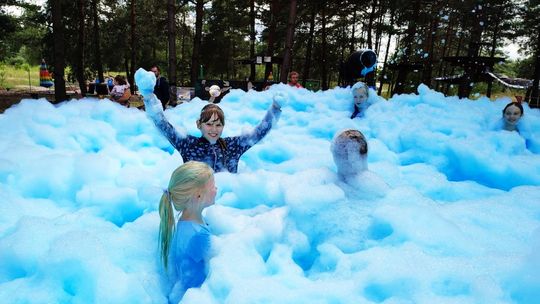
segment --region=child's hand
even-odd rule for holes
[[[143,69],[144,68],[140,68],[136,71],[135,76],[135,81],[139,91],[140,91],[143,96],[145,96],[149,95],[153,93],[156,80],[155,74],[153,72],[149,72]]]
[[[286,105],[289,99],[287,94],[283,92],[276,92],[273,97],[273,104],[278,108],[280,108]]]

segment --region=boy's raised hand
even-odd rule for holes
[[[135,73],[135,81],[139,91],[140,91],[143,96],[147,96],[153,93],[156,80],[155,74],[152,72],[147,71],[142,68],[139,68]]]

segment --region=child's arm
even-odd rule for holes
[[[154,73],[148,72],[141,68],[139,68],[135,74],[135,81],[139,90],[143,96],[143,100],[145,105],[145,110],[149,118],[153,121],[155,125],[160,131],[176,149],[179,149],[181,141],[187,137],[180,135],[172,125],[168,121],[165,117],[164,114],[161,102],[153,92],[156,80]]]
[[[257,125],[253,131],[247,134],[240,136],[240,142],[248,146],[252,146],[258,142],[266,136],[266,135],[278,121],[280,117],[281,113],[281,107],[285,104],[288,99],[286,95],[281,92],[279,92],[274,95],[272,104],[264,117],[261,122]]]

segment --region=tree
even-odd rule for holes
[[[285,47],[283,53],[283,63],[281,67],[280,76],[280,82],[286,83],[287,81],[288,74],[292,66],[292,48],[294,40],[295,24],[296,20],[297,6],[297,0],[291,0],[289,8],[289,16],[287,26],[287,33]]]
[[[77,56],[75,70],[77,80],[79,84],[80,91],[82,96],[85,96],[87,92],[86,81],[84,73],[85,65],[85,41],[86,43],[85,34],[85,15],[86,0],[77,0],[78,22],[78,33]]]
[[[55,94],[55,103],[58,103],[67,100],[64,76],[65,63],[64,44],[64,29],[62,19],[62,0],[52,0],[51,3],[52,20],[53,28],[54,50],[54,72]]]
[[[93,26],[94,26],[93,30],[94,34],[94,53],[95,59],[94,63],[97,71],[97,78],[100,84],[104,83],[103,69],[101,52],[100,43],[100,30],[98,12],[98,8],[99,0],[92,0]]]
[[[411,62],[411,57],[413,53],[413,44],[417,28],[416,28],[418,21],[416,18],[419,16],[421,0],[414,0],[412,10],[408,11],[409,15],[409,20],[406,35],[403,41],[403,45],[400,46],[402,50],[401,54],[401,58],[400,62],[398,66],[398,73],[396,81],[396,85],[392,94],[400,94],[405,92],[405,83]]]
[[[168,24],[168,44],[169,48],[168,57],[168,71],[170,90],[170,100],[172,104],[176,104],[177,98],[177,89],[176,66],[176,17],[175,19],[176,13],[175,0],[167,0]]]
[[[126,57],[126,68],[127,72],[128,80],[131,84],[135,84],[134,78],[136,59],[136,23],[137,25],[136,18],[136,0],[131,0],[130,3],[130,61],[130,65],[128,70],[127,59]],[[131,88],[132,94],[134,91],[134,87]]]
[[[540,0],[528,0],[525,6],[521,7],[522,22],[519,26],[519,33],[525,37],[525,41],[522,45],[522,49],[531,51],[534,55],[534,65],[533,84],[531,89],[527,94],[525,101],[532,105],[539,107],[540,105],[540,94],[539,90],[540,78]]]
[[[194,86],[197,81],[198,77],[197,75],[200,63],[200,57],[202,38],[202,32],[204,13],[204,8],[205,0],[196,0],[195,4],[196,6],[195,11],[196,9],[195,33],[193,44],[192,60],[191,69],[191,85]]]

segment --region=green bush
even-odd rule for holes
[[[21,68],[24,63],[26,63],[26,60],[21,56],[16,56],[14,57],[8,58],[6,61],[7,64],[10,65],[14,66],[17,69],[23,69]]]

